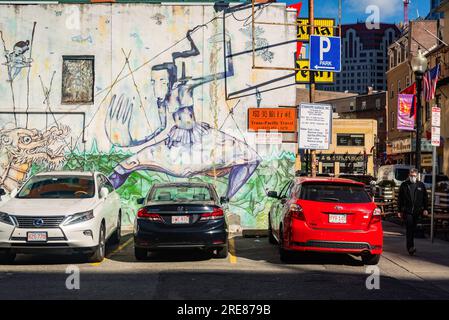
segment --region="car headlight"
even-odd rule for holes
[[[90,220],[94,218],[93,210],[85,212],[75,214],[68,217],[63,224],[64,225],[69,225],[84,222]]]
[[[14,223],[11,217],[11,216],[6,213],[0,212],[0,222],[3,223],[11,225],[14,225]]]

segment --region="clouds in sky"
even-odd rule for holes
[[[343,6],[349,11],[360,13],[365,13],[366,8],[371,5],[377,5],[380,9],[380,14],[382,18],[389,18],[402,13],[403,4],[403,0],[343,0]]]

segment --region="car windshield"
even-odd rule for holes
[[[213,201],[214,197],[209,188],[205,186],[161,186],[159,187],[155,187],[149,196],[149,201],[154,202],[165,202],[169,201],[180,202],[208,201]]]
[[[399,181],[404,181],[408,178],[409,174],[409,169],[396,169],[395,172],[395,179]]]
[[[93,177],[55,176],[37,176],[30,179],[18,193],[17,198],[62,198],[66,199],[81,198],[90,198],[94,197],[95,191]]]
[[[351,203],[365,203],[373,201],[365,190],[363,186],[348,184],[341,184],[319,183],[310,183],[308,184],[304,184],[301,186],[299,198],[303,200],[322,202]]]

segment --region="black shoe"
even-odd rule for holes
[[[416,249],[417,248],[413,247],[409,249],[408,248],[409,255],[412,256],[416,253]]]

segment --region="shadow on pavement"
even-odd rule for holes
[[[235,256],[242,258],[259,261],[265,261],[274,264],[287,264],[280,260],[277,245],[269,244],[267,237],[248,238],[240,237],[234,237],[235,249]],[[358,266],[362,266],[364,265],[359,258],[348,254],[320,253],[311,252],[306,252],[302,253],[296,253],[288,264],[309,265],[335,265]]]

